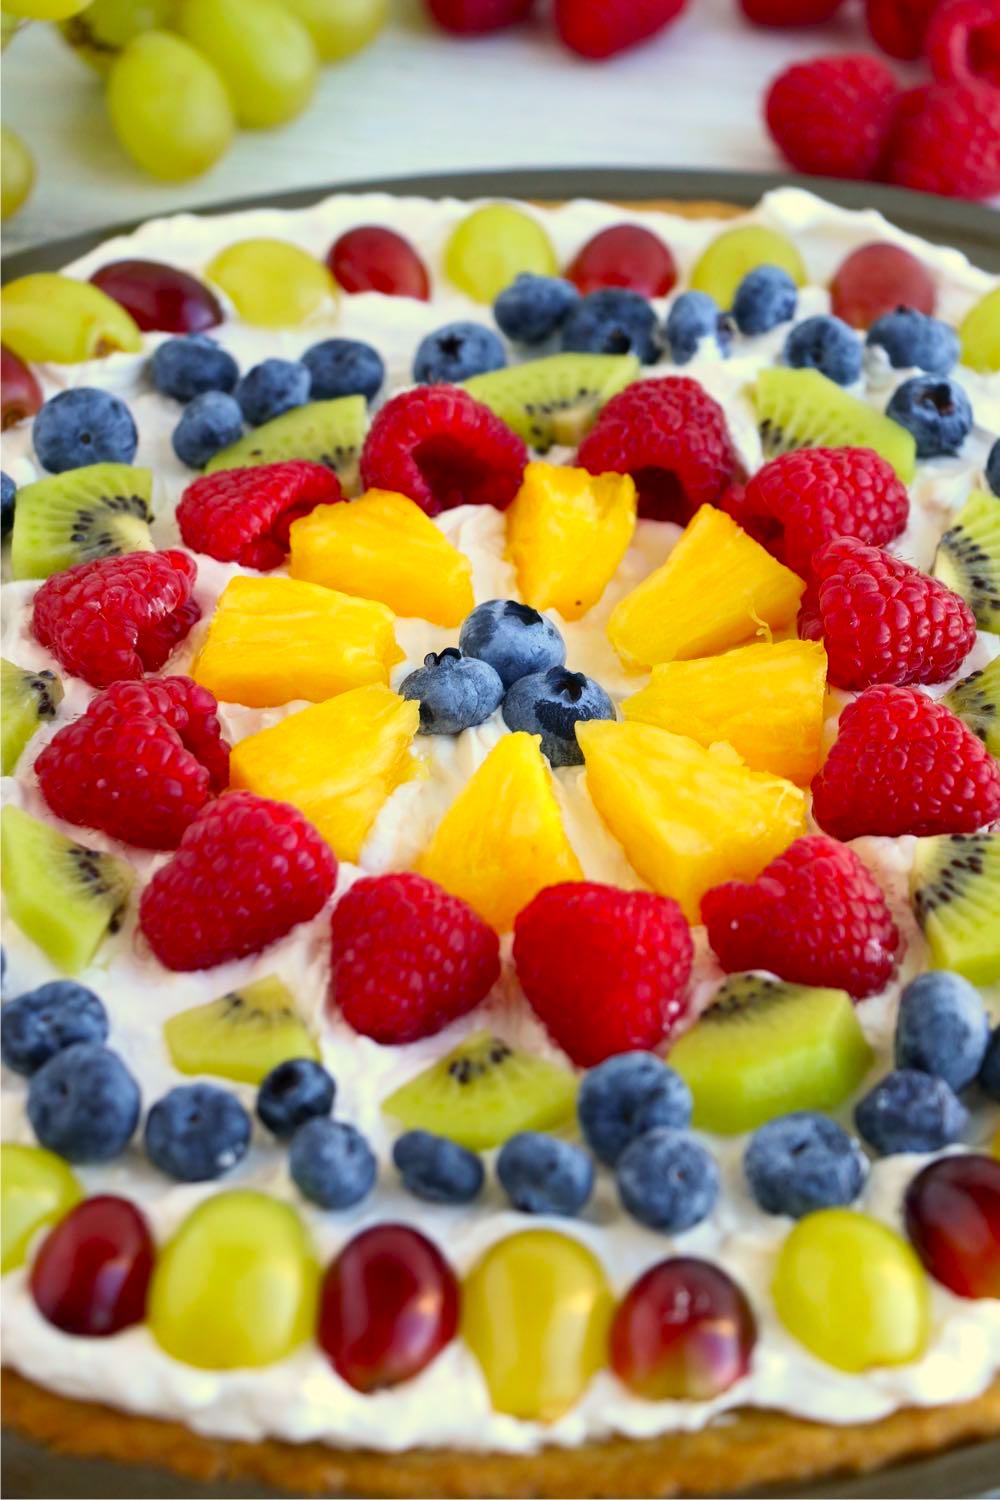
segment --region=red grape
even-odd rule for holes
[[[533,7],[535,0],[426,0],[427,8],[434,19],[442,28],[459,35],[482,35],[510,26],[526,19]]]
[[[565,274],[584,295],[605,286],[626,288],[646,297],[664,296],[671,290],[677,280],[677,268],[669,248],[651,231],[638,225],[620,224],[599,232],[580,249]]]
[[[855,328],[867,328],[877,319],[900,306],[908,306],[929,315],[935,311],[936,291],[933,276],[917,258],[902,247],[885,242],[873,242],[857,248],[842,262],[831,283],[832,312]]]
[[[742,1291],[722,1269],[696,1258],[677,1257],[658,1262],[633,1285],[616,1311],[610,1337],[611,1365],[626,1387],[647,1399],[709,1399],[726,1390],[747,1373],[757,1333],[753,1313]]]
[[[44,398],[40,384],[28,366],[15,354],[5,346],[0,346],[0,398],[2,402],[2,415],[0,421],[3,430],[36,413],[43,406]]]
[[[459,1310],[459,1290],[455,1276],[435,1245],[414,1229],[398,1224],[385,1224],[363,1231],[342,1250],[325,1275],[321,1296],[318,1341],[340,1376],[356,1390],[367,1393],[407,1381],[425,1368],[456,1334]]]
[[[128,311],[141,331],[160,331],[180,334],[200,332],[222,323],[224,316],[223,309],[214,294],[194,276],[170,265],[144,259],[127,259],[106,264],[91,276],[91,282]]]
[[[922,1262],[933,1277],[959,1296],[970,1298],[1000,1297],[1000,1163],[985,1155],[970,1154],[944,1157],[926,1166],[911,1182],[904,1201],[905,1228]]]
[[[47,1320],[68,1334],[93,1337],[109,1336],[145,1318],[148,1287],[156,1254],[146,1219],[132,1203],[116,1196],[102,1195],[83,1200],[51,1231],[40,1248],[31,1273],[31,1291],[40,1312]]]
[[[346,232],[335,241],[327,255],[327,264],[339,285],[348,293],[374,291],[393,296],[407,296],[423,300],[430,300],[430,280],[426,268],[412,245],[402,236],[382,226],[367,225],[357,227]]]

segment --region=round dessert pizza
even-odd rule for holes
[[[26,275],[3,289],[3,1108],[2,1249],[6,1420],[67,1451],[165,1466],[208,1482],[245,1477],[294,1494],[584,1495],[710,1493],[878,1464],[1000,1432],[1000,431],[1000,284],[959,255],[789,188],[738,217],[721,206],[532,205],[338,195],[307,209],[159,219],[55,274]]]

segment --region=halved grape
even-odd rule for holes
[[[104,265],[90,277],[91,282],[129,312],[141,330],[180,333],[201,332],[222,322],[224,315],[220,304],[212,292],[192,275],[175,267],[151,260],[125,259]]]
[[[4,345],[0,345],[0,426],[4,430],[22,420],[35,414],[41,407],[44,401],[42,389],[34,374],[20,358]]]
[[[17,279],[3,288],[1,301],[4,344],[23,360],[77,363],[119,351],[138,352],[142,347],[141,333],[128,313],[104,293],[88,283],[55,273],[35,273]]]
[[[454,230],[445,248],[445,268],[449,277],[459,289],[478,302],[490,303],[522,272],[550,275],[557,274],[558,266],[554,249],[543,226],[523,210],[506,203],[493,203],[473,210]]]
[[[216,255],[204,273],[227,294],[244,320],[257,326],[282,327],[299,325],[317,313],[336,297],[336,287],[326,267],[305,251],[290,243],[275,238],[253,238],[235,242]]]

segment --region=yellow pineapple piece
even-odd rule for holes
[[[470,904],[488,922],[501,933],[510,929],[519,911],[545,886],[583,878],[582,869],[565,833],[549,769],[540,751],[540,737],[517,731],[500,739],[449,808],[418,864],[419,871]]]
[[[192,675],[219,699],[256,708],[278,706],[299,698],[319,702],[347,690],[372,683],[388,684],[389,669],[403,658],[394,633],[394,615],[383,603],[355,598],[320,586],[283,577],[236,577],[230,580],[220,598]]]
[[[526,603],[539,610],[554,608],[568,621],[578,620],[598,601],[618,567],[632,539],[636,521],[636,489],[632,476],[615,474],[592,476],[585,470],[532,461],[525,469],[522,485],[507,515],[507,550],[516,567],[520,594]]]
[[[805,793],[787,779],[748,769],[730,745],[721,742],[706,749],[695,741],[644,723],[591,721],[578,724],[578,738],[585,757],[587,786],[598,811],[641,878],[655,890],[678,901],[691,923],[700,921],[700,900],[707,890],[726,879],[751,880],[806,829]]]
[[[471,563],[409,497],[389,491],[370,490],[355,502],[320,506],[292,524],[290,570],[292,577],[382,602],[400,616],[421,618],[445,628],[459,625],[474,607]]]
[[[776,561],[724,512],[706,504],[694,516],[665,562],[621,601],[612,612],[608,626],[608,637],[626,666],[651,666],[658,663],[711,655],[786,626],[794,620],[805,585],[797,575]]]
[[[733,746],[751,770],[771,772],[806,785],[819,768],[827,667],[826,653],[820,642],[788,640],[747,645],[718,656],[654,665],[651,682],[621,704],[625,718],[687,736],[707,747],[720,740]]]
[[[419,724],[419,704],[401,698],[386,687],[372,683],[290,715],[277,724],[240,741],[231,751],[230,785],[294,805],[314,824],[341,860],[356,862],[374,819],[393,790],[419,772],[409,748]]]

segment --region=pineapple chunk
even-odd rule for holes
[[[370,490],[356,502],[320,506],[293,523],[290,532],[290,576],[383,602],[399,616],[421,618],[445,628],[459,625],[474,607],[471,563],[410,498],[390,491]]]
[[[654,725],[673,733],[686,735],[707,747],[718,741],[729,742],[753,771],[768,771],[806,785],[819,768],[828,658],[822,645],[818,642],[791,640],[748,645],[714,657],[655,665],[650,683],[621,704],[625,719]]]
[[[404,658],[395,638],[393,613],[381,603],[354,598],[317,585],[280,577],[257,578],[238,576],[231,579],[220,598],[192,676],[219,699],[258,708],[278,706],[299,698],[319,703],[341,692],[371,683],[387,684],[390,668]]]
[[[608,638],[627,667],[651,666],[658,663],[711,655],[788,625],[794,620],[805,585],[797,575],[776,561],[723,511],[704,504],[690,522],[666,561],[614,607],[608,626]]]
[[[578,620],[599,600],[629,546],[636,525],[636,489],[632,476],[615,474],[592,476],[585,470],[532,461],[525,469],[522,485],[507,515],[507,550],[515,565],[522,600],[539,610],[554,608],[568,621]]]
[[[230,785],[296,806],[317,828],[341,860],[356,862],[374,819],[392,791],[419,772],[409,748],[419,723],[419,704],[401,698],[383,685],[360,687],[290,715],[277,724],[240,741],[231,751]]]
[[[578,738],[585,757],[588,790],[599,812],[641,878],[656,891],[678,901],[691,923],[700,921],[700,901],[706,891],[723,880],[751,880],[806,829],[806,794],[788,780],[746,768],[731,746],[721,742],[706,749],[695,741],[646,724],[591,721],[578,724]]]
[[[540,737],[516,731],[498,742],[449,808],[418,863],[419,871],[468,903],[499,932],[508,931],[519,913],[544,886],[583,878],[582,869],[565,833],[549,769],[541,753]]]

